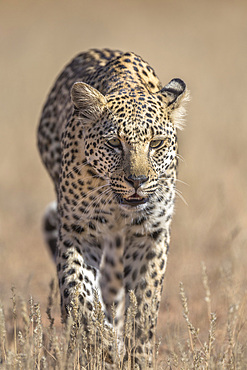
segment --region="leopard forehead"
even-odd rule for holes
[[[122,89],[116,94],[107,95],[107,103],[105,115],[101,122],[101,129],[102,127],[102,122],[105,130],[105,135],[113,135],[124,139],[129,143],[137,141],[148,141],[158,135],[172,135],[175,131],[175,129],[170,121],[169,113],[163,108],[162,99],[158,94],[151,94],[145,91],[139,91],[136,89],[126,90]]]

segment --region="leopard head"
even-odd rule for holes
[[[122,206],[135,207],[148,203],[152,198],[165,191],[168,185],[167,179],[175,180],[177,160],[177,128],[181,128],[182,118],[184,111],[183,103],[187,96],[185,83],[179,79],[173,79],[161,90],[152,94],[142,87],[124,88],[105,95],[86,83],[78,82],[73,85],[71,95],[75,110],[75,114],[82,127],[82,138],[86,160],[100,176],[107,180],[117,200]]]

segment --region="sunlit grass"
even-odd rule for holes
[[[4,307],[0,306],[0,369],[107,369],[110,362],[114,361],[113,369],[131,369],[131,354],[123,364],[124,352],[119,352],[116,332],[113,327],[111,331],[104,324],[104,316],[96,292],[94,300],[94,311],[86,333],[80,322],[78,301],[76,295],[72,304],[72,308],[66,324],[56,324],[55,316],[59,308],[58,288],[53,280],[51,284],[46,311],[46,320],[42,319],[40,305],[31,298],[25,302],[12,287],[12,306],[6,312]],[[180,337],[174,333],[175,337],[171,338],[172,333],[168,330],[169,338],[163,337],[163,341],[168,340],[169,344],[166,353],[158,353],[157,339],[153,344],[153,369],[243,369],[247,368],[246,321],[246,295],[243,294],[240,298],[231,294],[228,301],[228,309],[225,313],[226,321],[218,320],[217,313],[212,311],[212,302],[214,298],[211,294],[207,270],[205,264],[202,264],[202,283],[204,290],[203,303],[206,307],[202,325],[207,328],[207,335],[194,325],[191,319],[190,307],[186,293],[186,288],[182,282],[178,288],[180,293],[181,305],[180,309],[183,313],[184,325],[180,327]],[[131,292],[131,303],[127,315],[125,329],[125,340],[133,338],[135,329],[136,300],[135,295]],[[112,351],[110,361],[105,350],[105,342],[111,345]],[[226,285],[225,292],[231,291],[230,287]],[[225,279],[225,284],[229,284],[229,279]]]

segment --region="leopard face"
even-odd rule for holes
[[[116,93],[105,96],[95,89],[83,83],[76,83],[72,90],[72,99],[75,106],[76,115],[81,123],[85,150],[85,159],[99,175],[105,177],[118,203],[126,209],[142,210],[148,204],[159,196],[163,196],[166,183],[166,176],[171,177],[173,171],[176,166],[177,144],[176,127],[171,119],[171,111],[167,109],[168,105],[164,91],[152,94],[142,90],[132,90],[127,92],[123,89]],[[86,108],[83,99],[87,101]]]

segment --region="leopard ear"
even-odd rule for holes
[[[175,78],[170,81],[166,86],[161,89],[159,93],[161,93],[163,97],[163,101],[164,101],[167,107],[175,108],[179,106],[180,102],[185,95],[186,91],[186,85],[181,79]]]
[[[167,111],[170,111],[170,117],[175,127],[179,129],[183,129],[184,125],[184,120],[186,113],[185,106],[186,102],[190,100],[189,93],[186,88],[186,84],[180,79],[175,78],[171,80],[166,86],[159,91],[160,94],[162,94],[162,99],[166,106]]]
[[[71,97],[72,101],[76,108],[80,111],[80,115],[84,118],[88,120],[97,120],[101,115],[103,110],[106,103],[106,98],[98,90],[87,84],[82,82],[77,82],[72,86],[71,93]]]

